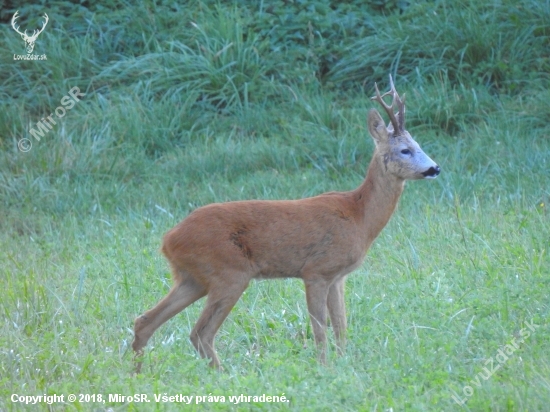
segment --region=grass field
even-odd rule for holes
[[[60,5],[48,10],[51,22],[37,42],[34,53],[47,53],[46,61],[14,61],[11,54],[24,54],[24,41],[9,27],[10,14],[0,33],[4,46],[0,65],[0,299],[0,410],[136,411],[157,410],[442,411],[545,411],[550,401],[550,257],[550,104],[550,3],[502,1],[486,5],[463,1],[456,9],[443,2],[420,2],[401,13],[386,11],[355,18],[369,20],[361,34],[350,29],[344,19],[324,26],[321,20],[303,26],[305,43],[253,25],[273,24],[260,10],[192,2],[187,8],[163,2],[92,11]],[[162,235],[195,208],[209,203],[245,199],[296,199],[334,190],[352,190],[362,182],[374,147],[365,125],[375,80],[385,89],[388,74],[393,72],[398,90],[407,93],[407,128],[443,171],[436,181],[409,182],[395,215],[372,247],[363,266],[349,276],[346,286],[348,344],[345,356],[337,357],[330,329],[328,365],[318,364],[301,280],[253,282],[221,328],[216,343],[225,372],[212,371],[187,339],[204,303],[200,300],[160,328],[147,345],[142,375],[132,376],[133,319],[165,296],[172,282],[168,266],[159,251]],[[60,118],[54,112],[74,86],[85,94]],[[63,403],[24,405],[18,396],[64,395]],[[52,112],[57,123],[38,140],[29,131]],[[470,41],[483,30],[478,19],[502,33],[484,43]],[[331,29],[341,54],[321,55]],[[146,404],[114,397],[144,393],[151,402]],[[280,402],[229,397],[242,395],[285,397]],[[430,29],[412,40],[402,34],[424,25]],[[44,13],[40,6],[27,6],[19,12],[23,16]],[[189,405],[161,397],[165,396],[194,396]],[[385,48],[390,56],[368,71]],[[17,145],[24,137],[33,145],[26,152]],[[444,52],[447,43],[462,57]],[[530,53],[521,54],[518,45],[529,45]],[[432,53],[419,60],[421,49]]]

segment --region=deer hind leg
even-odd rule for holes
[[[188,275],[182,280],[177,278],[176,283],[165,297],[153,308],[147,311],[136,319],[134,325],[134,340],[132,345],[136,358],[143,354],[143,348],[153,334],[161,325],[197,300],[206,295],[206,289],[192,278]],[[136,363],[136,372],[139,373],[141,369],[141,361]],[[181,272],[177,275],[183,275]]]
[[[306,296],[307,304],[311,322],[318,351],[319,361],[324,364],[326,363],[326,336],[327,314],[327,305],[328,283],[323,279],[310,279],[308,280],[304,280],[305,284]]]
[[[346,341],[346,330],[347,326],[345,306],[344,291],[345,277],[338,280],[331,285],[328,291],[327,304],[331,322],[334,332],[336,338],[338,353],[340,356],[344,353]]]
[[[201,357],[211,359],[210,366],[216,368],[220,368],[220,361],[214,347],[214,339],[218,330],[248,285],[249,281],[247,277],[224,275],[226,279],[232,280],[230,285],[223,282],[212,285],[208,293],[206,305],[202,312],[200,317],[190,335],[190,340],[199,353]]]

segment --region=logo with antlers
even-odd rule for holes
[[[25,32],[21,32],[16,24],[16,20],[19,16],[18,15],[18,10],[12,17],[11,23],[12,27],[17,33],[21,35],[22,39],[26,42],[26,50],[28,54],[32,53],[34,48],[35,42],[40,33],[44,30],[49,20],[48,15],[44,12],[44,21],[41,29],[35,30],[31,36],[27,35],[27,29]]]

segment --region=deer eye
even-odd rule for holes
[[[408,149],[405,149],[401,150],[401,153],[405,155],[407,155],[411,154],[411,151]]]

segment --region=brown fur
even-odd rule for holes
[[[344,298],[344,283],[346,275],[360,266],[369,247],[389,220],[403,191],[405,179],[418,178],[422,170],[407,170],[405,177],[398,175],[403,167],[392,160],[396,144],[403,145],[402,141],[392,136],[392,129],[385,126],[379,113],[372,109],[368,117],[369,130],[376,143],[376,148],[365,179],[357,189],[349,192],[333,192],[299,200],[266,201],[258,200],[211,204],[197,209],[165,235],[162,250],[172,267],[174,284],[168,295],[153,308],[135,320],[133,349],[138,356],[155,330],[173,316],[203,296],[207,296],[206,306],[191,333],[191,341],[202,357],[211,358],[211,366],[219,367],[220,363],[214,348],[214,338],[220,326],[252,279],[293,277],[304,279],[307,303],[321,362],[325,361],[327,310],[341,353],[345,344],[346,320]],[[138,361],[137,370],[142,366]]]

